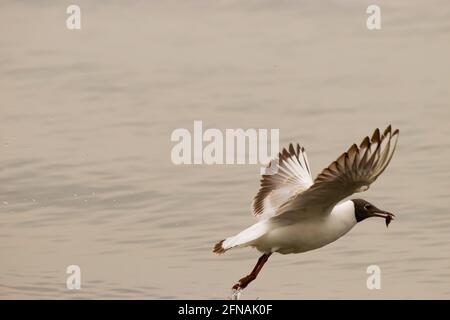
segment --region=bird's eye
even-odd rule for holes
[[[366,204],[365,206],[364,204],[364,209],[366,210],[370,210],[371,206],[370,204]]]

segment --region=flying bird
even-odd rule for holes
[[[359,222],[371,217],[385,218],[386,227],[393,220],[394,214],[380,209],[366,200],[360,199],[343,200],[355,193],[366,191],[369,187],[385,170],[392,158],[398,140],[399,130],[395,130],[389,125],[382,134],[376,129],[371,138],[365,137],[358,147],[355,143],[335,161],[326,168],[313,180],[305,149],[298,144],[294,148],[293,144],[280,152],[275,161],[275,173],[262,176],[259,190],[252,203],[253,214],[260,220],[236,235],[227,238],[214,245],[213,253],[222,254],[233,248],[254,247],[262,254],[251,273],[239,280],[232,288],[239,292],[255,279],[274,251],[282,254],[301,253],[319,248],[333,242],[344,235]]]

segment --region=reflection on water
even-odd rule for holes
[[[163,3],[107,4],[81,1],[84,28],[80,31],[65,30],[65,8],[57,4],[7,1],[0,11],[0,27],[11,31],[0,35],[0,84],[2,91],[0,114],[0,298],[225,298],[229,287],[252,268],[258,254],[248,248],[217,257],[210,252],[213,243],[253,223],[249,207],[258,186],[259,165],[213,166],[174,166],[170,160],[170,133],[177,128],[191,128],[194,120],[201,120],[209,128],[280,128],[281,145],[297,140],[305,146],[315,173],[372,130],[390,123],[402,129],[398,150],[389,168],[364,197],[382,207],[394,211],[398,217],[387,230],[380,221],[366,221],[330,247],[300,255],[274,256],[257,281],[245,291],[244,298],[450,298],[450,216],[448,212],[450,130],[448,42],[450,6],[442,0],[436,7],[409,1],[380,4],[386,13],[382,31],[370,32],[365,29],[365,4],[329,2],[330,10],[323,10],[312,1],[257,4],[225,1],[208,4],[195,1]],[[78,264],[82,270],[82,290],[73,292],[65,288],[67,265]],[[382,269],[382,291],[369,291],[366,287],[366,268],[375,263]]]

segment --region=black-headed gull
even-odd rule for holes
[[[366,191],[385,169],[391,160],[398,140],[399,130],[392,130],[390,124],[381,135],[377,128],[371,138],[365,137],[359,146],[354,144],[334,162],[326,168],[313,180],[304,148],[299,145],[295,147],[291,144],[288,149],[284,149],[279,154],[276,162],[278,166],[275,174],[262,176],[260,189],[253,201],[253,213],[260,221],[234,236],[229,237],[216,244],[213,250],[217,255],[233,248],[251,246],[263,253],[251,273],[241,279],[233,286],[233,290],[241,290],[254,280],[272,253],[277,252],[282,254],[299,253],[319,248],[333,242],[348,232],[359,222],[370,217],[381,217],[385,219],[387,227],[393,218],[393,214],[379,209],[371,203],[361,199],[353,199],[342,202],[345,198],[357,192]]]

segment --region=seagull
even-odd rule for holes
[[[389,125],[381,135],[378,127],[370,137],[366,136],[358,147],[355,143],[335,161],[326,168],[313,180],[305,149],[298,144],[294,147],[292,143],[278,155],[272,163],[272,174],[263,174],[260,183],[260,188],[252,203],[253,213],[259,221],[236,235],[227,238],[214,245],[213,253],[222,254],[233,248],[252,247],[262,253],[251,273],[239,280],[232,288],[235,293],[239,292],[255,279],[273,252],[284,254],[301,253],[319,248],[335,241],[347,233],[359,222],[371,217],[385,218],[386,228],[394,217],[394,214],[380,209],[366,200],[360,199],[343,200],[355,193],[366,191],[369,187],[385,170],[392,158],[398,140],[399,130],[395,130]]]

